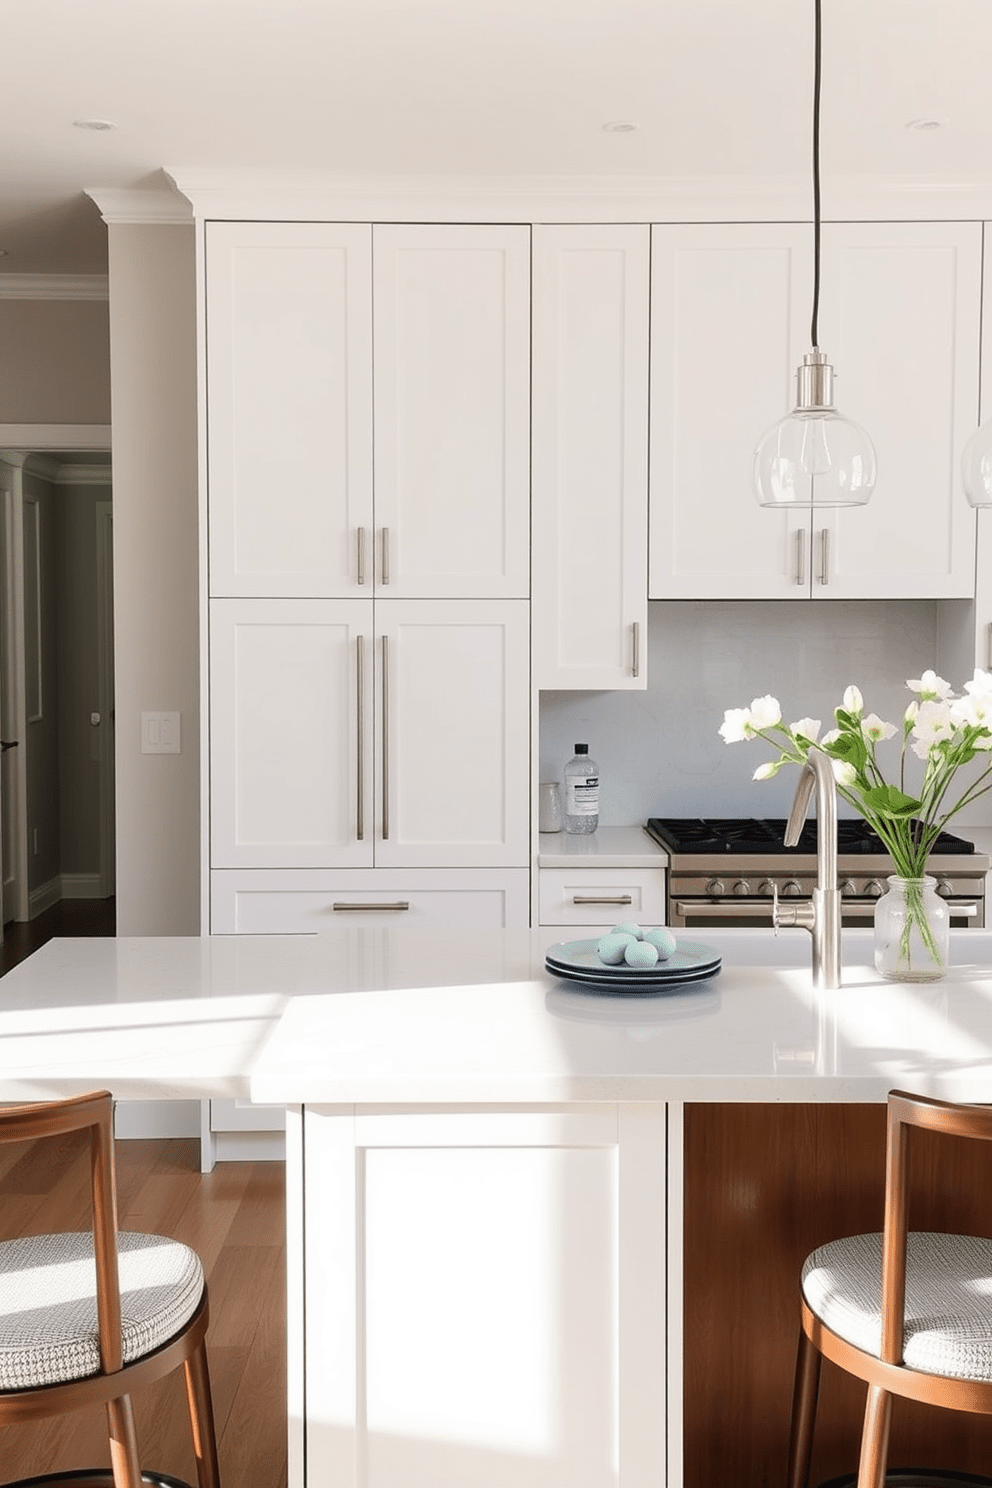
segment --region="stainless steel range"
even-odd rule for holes
[[[774,887],[783,899],[809,899],[816,884],[816,820],[806,823],[797,847],[784,847],[785,819],[697,819],[651,818],[646,825],[647,832],[671,855],[668,882],[668,922],[670,926],[743,925],[771,924]],[[868,925],[893,865],[881,841],[861,819],[841,819],[838,824],[838,877],[842,895],[842,924]],[[952,926],[985,927],[985,877],[992,861],[969,842],[945,832],[936,840],[927,869],[937,880],[937,892],[949,902]]]

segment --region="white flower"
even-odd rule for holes
[[[914,700],[908,706],[904,715],[904,723],[910,724],[916,719],[919,709],[919,703]]]
[[[864,706],[862,694],[858,688],[852,685],[846,688],[843,697],[843,707],[846,712],[856,715],[861,715]]]
[[[907,685],[910,690],[920,694],[920,701],[943,700],[949,698],[952,692],[951,684],[936,674],[931,668],[923,672],[921,679],[907,679]]]
[[[973,680],[964,684],[966,692],[973,701],[984,703],[992,703],[992,675],[976,667]]]
[[[826,732],[820,742],[821,746],[825,747],[836,741],[840,736],[840,730],[837,728],[832,728]]]
[[[975,693],[956,700],[951,705],[952,718],[957,724],[966,727],[992,728],[992,694]]]
[[[921,702],[912,729],[915,740],[912,750],[922,759],[926,759],[932,747],[942,740],[952,737],[955,731],[955,722],[953,718],[951,705],[945,701],[928,700]]]
[[[770,695],[763,696],[753,699],[750,707],[751,723],[755,730],[761,730],[776,726],[781,720],[782,715],[778,700]]]
[[[861,727],[864,738],[871,743],[875,743],[892,738],[896,731],[895,726],[881,720],[876,714],[873,713],[862,719]]]
[[[758,781],[769,779],[775,776],[781,767],[781,761],[776,762],[768,762],[758,767],[753,774],[753,780]]]
[[[814,744],[817,740],[821,724],[821,720],[805,717],[790,725],[790,732],[795,736],[801,736]]]
[[[744,741],[754,736],[750,710],[746,709],[731,709],[725,711],[724,721],[719,730],[719,734],[728,743]]]
[[[856,779],[856,771],[854,766],[848,761],[833,759],[831,763],[834,776],[837,783],[842,786],[846,787],[854,784]]]

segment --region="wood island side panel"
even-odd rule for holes
[[[699,1488],[730,1481],[738,1488],[784,1488],[798,1319],[799,1272],[806,1255],[819,1244],[842,1235],[882,1229],[886,1108],[880,1105],[699,1105],[684,1107],[685,1200],[684,1486]],[[992,1146],[949,1138],[940,1143],[923,1133],[913,1157],[911,1227],[992,1235]],[[889,1464],[988,1473],[992,1455],[992,1420],[896,1401]],[[813,1485],[857,1469],[865,1387],[824,1363],[811,1480]]]

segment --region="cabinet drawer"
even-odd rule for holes
[[[223,934],[313,934],[351,924],[367,928],[403,925],[424,928],[493,929],[528,926],[528,871],[523,869],[500,873],[488,870],[412,872],[399,870],[367,870],[348,873],[295,870],[215,870],[211,876],[211,931]]]
[[[654,926],[664,924],[666,911],[666,874],[663,868],[632,871],[622,869],[580,870],[541,869],[539,876],[540,924],[600,926],[628,919]]]

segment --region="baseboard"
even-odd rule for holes
[[[97,899],[107,897],[102,887],[100,873],[61,874],[61,899]]]
[[[200,1102],[193,1100],[122,1100],[115,1103],[115,1136],[118,1140],[185,1137],[200,1138]]]
[[[63,897],[62,886],[62,875],[58,875],[29,892],[28,903],[28,920],[33,919],[60,901]]]
[[[285,1133],[280,1131],[232,1132],[216,1131],[213,1134],[214,1162],[285,1161]]]

